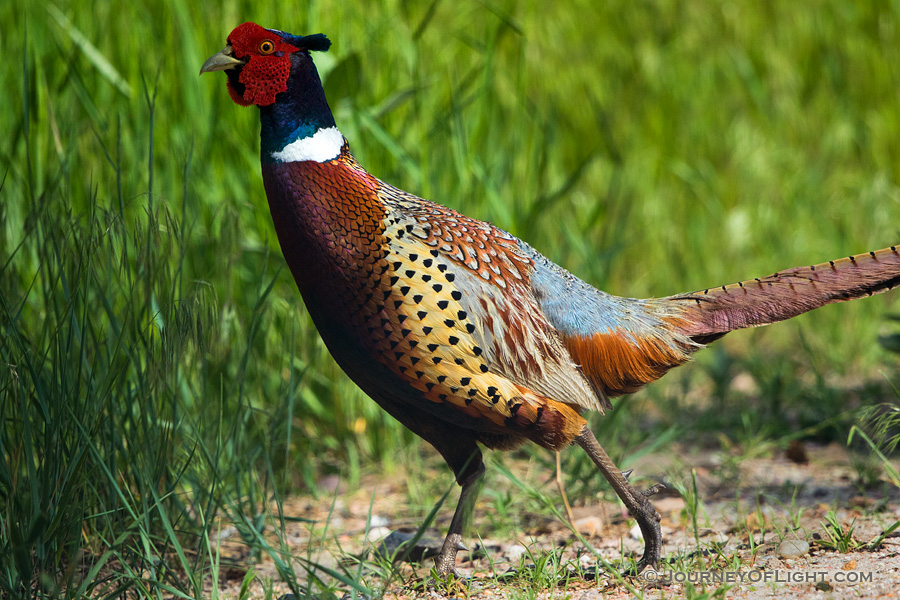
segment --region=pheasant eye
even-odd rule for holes
[[[261,42],[258,48],[259,48],[260,53],[265,54],[270,54],[275,51],[275,46],[273,42],[269,40],[264,40],[266,41]]]

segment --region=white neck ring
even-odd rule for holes
[[[327,162],[338,157],[344,142],[344,137],[336,127],[320,128],[313,136],[298,139],[286,145],[282,150],[270,153],[275,161],[284,163],[304,161]]]

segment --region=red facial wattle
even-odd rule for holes
[[[277,94],[286,91],[291,66],[290,53],[298,51],[298,48],[286,42],[276,34],[254,23],[247,22],[237,27],[228,38],[235,57],[241,59],[250,58],[241,69],[238,81],[243,87],[243,91],[236,90],[229,77],[228,89],[233,101],[244,106],[251,105],[266,106],[274,103]],[[267,42],[272,45],[263,45]]]

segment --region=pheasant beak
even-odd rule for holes
[[[229,44],[221,51],[208,58],[201,67],[200,74],[208,72],[227,70],[244,65],[246,61],[240,60],[234,57],[232,46]]]

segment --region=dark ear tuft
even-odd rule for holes
[[[319,33],[296,38],[296,43],[302,48],[304,48],[310,51],[327,51],[332,44],[325,34]]]

